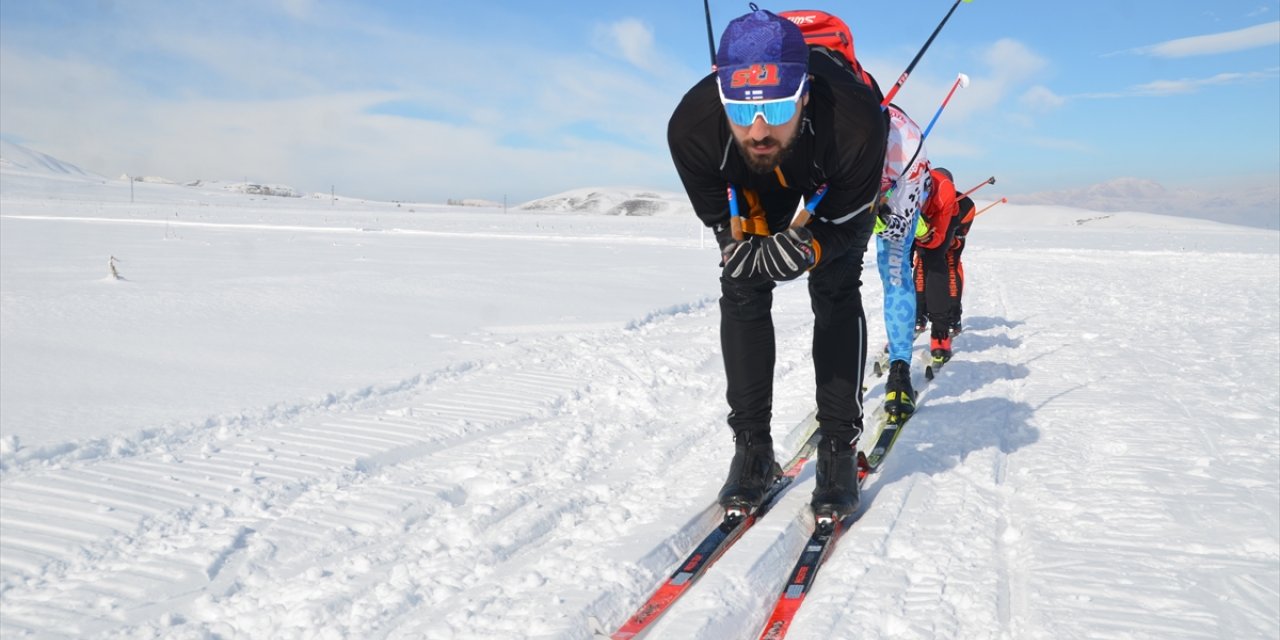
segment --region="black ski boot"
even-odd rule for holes
[[[816,475],[817,484],[811,497],[811,507],[816,517],[830,516],[836,519],[842,519],[852,514],[858,509],[860,502],[857,462],[856,439],[850,442],[824,435],[818,447]]]
[[[917,316],[915,323],[915,334],[917,337],[922,333],[929,329],[929,322],[927,316]]]
[[[895,360],[890,365],[885,391],[884,409],[891,419],[897,420],[909,416],[914,412],[916,395],[912,387],[910,367],[907,362],[900,360]]]
[[[781,475],[781,468],[775,460],[772,442],[768,434],[748,431],[742,431],[734,434],[735,452],[727,479],[719,493],[719,503],[728,511],[738,511],[745,514],[750,513],[760,506],[770,485]]]

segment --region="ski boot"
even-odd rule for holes
[[[719,493],[719,503],[726,509],[726,513],[736,513],[746,515],[758,508],[763,501],[766,493],[775,480],[782,475],[781,468],[775,460],[772,442],[767,432],[740,431],[734,435],[735,452],[727,479]]]
[[[894,422],[899,422],[910,416],[915,410],[915,393],[912,387],[910,368],[909,364],[902,360],[895,360],[890,365],[885,394],[884,409],[890,420]]]
[[[929,323],[927,317],[921,316],[916,318],[915,327],[915,335],[917,336],[929,329]]]
[[[933,336],[931,339],[931,349],[932,363],[935,368],[939,367],[949,361],[952,357],[951,338],[948,331],[946,336]]]
[[[854,513],[860,505],[858,474],[857,438],[850,442],[824,435],[818,447],[816,474],[816,486],[811,497],[811,507],[817,519],[828,518],[834,520],[840,520]]]

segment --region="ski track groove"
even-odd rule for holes
[[[425,409],[432,420],[406,420],[404,425],[377,428],[340,421],[240,434],[211,452],[206,448],[159,457],[146,455],[66,464],[65,468],[17,477],[6,483],[4,494],[4,552],[0,559],[0,580],[6,588],[6,613],[0,635],[37,628],[72,635],[105,630],[127,621],[129,615],[85,616],[102,597],[122,601],[112,607],[142,611],[165,593],[186,592],[219,582],[221,575],[239,565],[247,549],[255,545],[256,529],[241,524],[232,531],[196,531],[182,517],[208,509],[220,513],[248,505],[250,520],[262,520],[254,503],[273,502],[278,510],[315,485],[353,488],[362,476],[352,474],[361,459],[424,443],[423,432],[442,422],[435,409]],[[530,420],[542,407],[572,395],[579,382],[567,376],[532,376],[522,381],[517,373],[502,389],[454,394],[458,400],[421,405],[449,407],[471,427],[458,432],[478,446],[487,426]],[[383,524],[387,514],[408,510],[424,492],[380,488],[375,499],[337,511],[314,513],[293,525],[285,518],[278,525],[322,542],[334,528],[356,529]],[[39,616],[43,592],[56,581],[68,607],[83,622],[57,627]],[[430,494],[440,508],[451,504],[466,492],[451,482]],[[494,524],[515,514],[532,500],[522,495],[491,517]],[[57,514],[93,513],[106,507],[111,515],[73,521]],[[545,519],[529,530],[532,541],[551,529]],[[479,419],[466,405],[483,401],[488,408]],[[40,496],[56,496],[58,504],[39,505]],[[44,579],[33,581],[22,576],[45,572]],[[378,426],[385,417],[372,416],[368,422]],[[153,535],[167,530],[180,536]],[[572,382],[570,389],[552,387]],[[518,547],[522,538],[509,542]]]
[[[426,485],[364,486],[370,478],[426,467],[466,468],[468,457],[481,467],[495,438],[524,458],[517,476],[553,469],[566,498],[545,506],[522,489],[487,505],[488,517],[462,516],[458,522],[471,531],[492,531],[476,540],[482,562],[469,568],[476,576],[470,586],[461,583],[424,601],[450,603],[445,608],[475,607],[498,573],[536,574],[549,534],[587,519],[586,511],[608,509],[595,487],[582,488],[581,478],[608,472],[608,462],[582,456],[569,469],[553,435],[538,446],[528,436],[579,396],[582,383],[576,377],[503,372],[492,387],[443,396],[435,388],[422,391],[401,410],[236,434],[222,441],[204,442],[200,450],[171,446],[163,459],[143,454],[121,459],[79,462],[7,483],[4,506],[19,505],[42,494],[60,495],[64,510],[74,511],[77,505],[111,510],[92,533],[44,527],[64,544],[49,544],[21,527],[6,530],[6,551],[30,550],[35,561],[6,555],[0,565],[7,588],[5,634],[20,628],[54,630],[39,614],[42,586],[23,579],[20,574],[44,571],[47,579],[60,574],[64,597],[81,604],[80,624],[62,625],[56,632],[74,635],[110,629],[135,621],[132,614],[153,607],[159,595],[224,585],[236,567],[293,558],[294,571],[311,571],[315,552],[335,563],[379,546],[342,543],[344,529],[382,536],[418,522],[448,529],[448,511],[464,508],[476,488],[437,479],[415,480]],[[236,518],[227,514],[245,510],[251,525],[228,531],[194,531],[184,517],[208,508],[223,514],[225,524]],[[656,455],[677,462],[687,457],[700,432],[693,430]],[[112,606],[124,612],[108,616],[84,615],[102,596],[121,601]],[[145,551],[160,531],[181,534],[160,554]],[[320,488],[330,495],[336,489],[362,502],[344,507],[320,496]],[[388,619],[413,627],[416,615],[392,612]],[[313,551],[275,548],[286,540],[296,545],[300,536]],[[362,460],[394,457],[394,466],[362,466]],[[607,428],[613,438],[632,438],[635,431]],[[387,514],[399,514],[409,519],[388,528]],[[97,548],[86,557],[72,558],[72,550]],[[270,503],[276,515],[264,514],[254,505]],[[444,557],[435,560],[447,571],[456,560]],[[390,573],[401,561],[395,555],[386,562]],[[673,354],[663,362],[681,365]],[[125,539],[123,546],[112,547],[111,540]],[[651,388],[661,376],[648,375]],[[314,507],[299,512],[310,499]],[[195,564],[182,559],[204,557]],[[444,516],[444,525],[430,521]]]

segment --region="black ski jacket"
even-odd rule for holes
[[[737,147],[719,99],[714,72],[701,80],[681,99],[668,124],[668,141],[674,164],[696,213],[705,225],[715,228],[729,223],[729,208],[725,189],[730,185],[754,192],[765,212],[770,233],[782,231],[790,224],[802,197],[812,196],[823,183],[829,186],[808,227],[821,248],[821,259],[839,257],[852,246],[858,233],[846,223],[859,215],[871,215],[879,192],[889,126],[887,114],[879,108],[880,90],[859,82],[848,69],[816,49],[810,54],[810,98],[803,112],[804,121],[778,171],[761,175],[749,170]],[[747,206],[741,204],[741,215],[747,216]]]

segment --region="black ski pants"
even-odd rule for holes
[[[850,251],[829,261],[825,258],[808,275],[808,287],[814,319],[812,354],[815,369],[817,418],[823,435],[847,442],[856,439],[862,428],[863,413],[861,388],[866,358],[866,322],[860,291],[863,259],[874,221],[873,216],[863,215],[845,224],[857,225],[857,239]],[[774,326],[771,312],[775,282],[763,276],[749,279],[721,279],[721,339],[727,382],[726,396],[730,410],[727,422],[735,432],[752,431],[765,436],[770,430],[776,347]]]
[[[948,225],[947,236],[938,247],[930,249],[916,247],[917,261],[917,315],[927,317],[932,326],[933,336],[949,336],[949,326],[953,297],[959,293],[954,290],[954,282],[948,260],[948,256],[957,225],[953,223]]]
[[[950,276],[951,300],[949,316],[949,322],[953,324],[961,322],[963,313],[962,300],[964,285],[964,272],[962,260],[962,256],[966,240],[964,236],[957,235],[948,254],[948,264]]]

